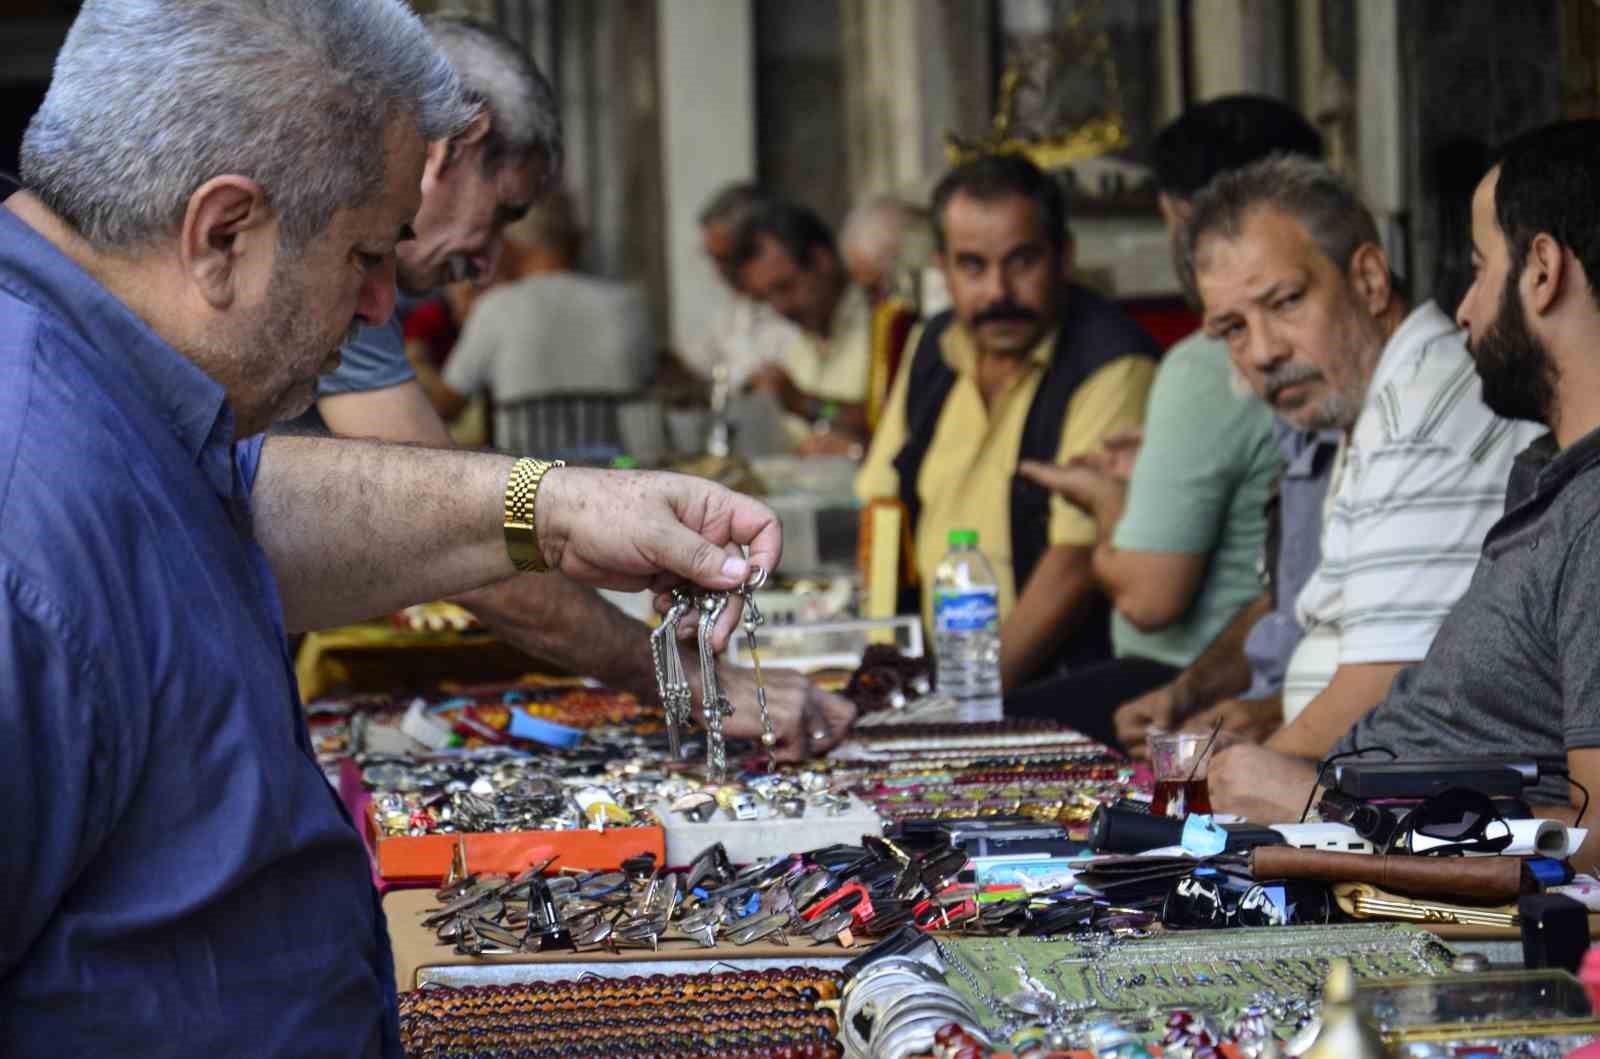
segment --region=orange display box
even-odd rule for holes
[[[468,871],[475,873],[518,874],[532,865],[552,856],[557,858],[552,869],[618,870],[623,860],[647,853],[653,854],[660,865],[665,859],[665,833],[661,827],[611,828],[604,831],[580,830],[515,832],[455,835],[383,836],[379,830],[373,808],[369,804],[365,818],[380,877],[388,883],[435,882],[448,872],[457,843],[464,838]]]

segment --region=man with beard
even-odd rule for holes
[[[1447,395],[1481,389],[1483,403],[1502,417],[1543,421],[1553,433],[1517,450],[1503,513],[1480,544],[1467,591],[1451,608],[1422,662],[1398,674],[1379,705],[1350,721],[1333,746],[1279,741],[1227,750],[1212,770],[1214,802],[1265,822],[1299,815],[1326,753],[1384,748],[1401,758],[1481,758],[1483,753],[1538,758],[1586,783],[1600,780],[1600,711],[1595,704],[1595,600],[1600,571],[1589,536],[1600,492],[1600,441],[1589,433],[1600,425],[1594,354],[1600,323],[1589,275],[1600,265],[1593,240],[1600,204],[1591,169],[1600,159],[1595,122],[1542,130],[1514,143],[1478,188],[1472,204],[1475,280],[1458,310],[1479,379],[1457,382],[1421,409],[1376,393],[1350,447],[1349,468],[1355,470],[1366,425],[1439,419]],[[1418,490],[1439,479],[1423,466],[1377,479],[1365,509],[1418,507]],[[1223,225],[1189,240],[1201,276],[1239,264]],[[1396,636],[1412,621],[1419,601],[1398,592],[1388,609],[1361,610]],[[1302,282],[1284,286],[1261,274],[1267,307],[1250,312],[1254,322],[1267,319],[1284,293],[1300,293],[1299,315],[1314,312]],[[1229,292],[1213,284],[1206,298],[1208,325],[1225,332],[1242,314],[1229,314]],[[1548,775],[1533,796],[1553,804],[1549,815],[1571,820],[1566,782]],[[1457,437],[1456,458],[1485,460],[1493,429],[1487,424]],[[1363,564],[1394,580],[1379,543],[1369,560],[1346,561],[1347,582]],[[1330,529],[1362,527],[1362,508],[1341,501]],[[1410,530],[1419,539],[1440,534],[1437,520]],[[1425,456],[1429,438],[1416,438],[1415,450]],[[1386,356],[1379,372],[1393,378]],[[1365,460],[1367,478],[1380,469]],[[1495,495],[1482,480],[1485,502]]]
[[[506,228],[549,190],[561,164],[562,136],[553,90],[520,47],[494,30],[459,17],[435,15],[423,23],[462,81],[468,97],[480,105],[479,116],[466,130],[428,145],[420,208],[413,225],[416,237],[397,245],[397,284],[402,295],[422,296],[450,280],[486,280],[494,275]],[[650,702],[658,695],[646,626],[583,585],[560,576],[514,578],[458,598],[497,638],[565,671],[592,676]],[[316,411],[295,426],[300,430],[324,427],[337,435],[446,447],[453,442],[408,359],[398,313],[386,323],[364,328],[345,346],[337,369],[321,377]],[[767,698],[781,756],[792,760],[829,746],[848,730],[855,712],[848,700],[821,691],[796,672],[774,668],[768,674]],[[736,712],[726,723],[730,735],[752,739],[763,732],[749,671],[724,667],[720,672]],[[696,696],[701,676],[698,665],[688,665]]]
[[[931,203],[936,250],[955,308],[928,321],[899,372],[855,489],[860,499],[899,498],[908,511],[925,619],[932,626],[933,576],[953,529],[974,529],[999,582],[1001,680],[1007,690],[1064,668],[1089,665],[1110,658],[1108,603],[1095,584],[1091,562],[1098,531],[1090,515],[1016,473],[1021,459],[1064,461],[1102,449],[1109,434],[1142,424],[1157,351],[1154,341],[1106,299],[1070,282],[1071,250],[1064,197],[1055,182],[1023,157],[994,155],[961,165],[942,178]]]
[[[448,63],[400,0],[86,0],[56,60],[49,91],[22,140],[20,189],[0,206],[0,703],[0,895],[0,1055],[401,1056],[388,934],[359,835],[314,761],[284,632],[346,621],[543,569],[632,591],[687,582],[728,591],[780,557],[777,518],[760,503],[695,478],[563,468],[532,459],[339,439],[261,436],[270,423],[305,409],[352,321],[380,325],[394,308],[394,246],[411,237],[428,143],[447,141],[478,119]]]

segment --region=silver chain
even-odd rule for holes
[[[772,754],[777,742],[769,714],[765,687],[757,647],[756,632],[766,621],[757,606],[754,593],[766,583],[767,575],[763,568],[756,566],[752,568],[751,578],[739,589],[744,604],[743,629],[754,673],[756,701],[759,709],[762,728],[761,741],[768,754]]]

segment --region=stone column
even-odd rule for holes
[[[668,334],[679,349],[697,339],[710,317],[727,294],[701,251],[697,213],[709,197],[726,183],[755,177],[755,102],[752,11],[749,0],[696,0],[690,4],[675,1],[658,4],[657,36],[661,122],[660,168],[665,227],[665,252],[670,329],[661,321],[663,337]]]

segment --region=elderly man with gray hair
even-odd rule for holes
[[[1277,782],[1263,761],[1322,758],[1351,725],[1381,700],[1401,668],[1423,658],[1447,613],[1469,586],[1484,536],[1501,513],[1513,458],[1537,435],[1535,426],[1496,417],[1485,404],[1462,331],[1430,300],[1412,310],[1397,289],[1372,216],[1345,183],[1324,163],[1281,155],[1221,175],[1195,197],[1185,236],[1185,259],[1203,303],[1205,331],[1225,342],[1234,365],[1278,415],[1298,429],[1343,431],[1323,521],[1320,565],[1299,595],[1299,619],[1306,633],[1289,664],[1284,701],[1286,725],[1267,741],[1268,754],[1244,745],[1224,752],[1210,770],[1213,801],[1219,809],[1274,821],[1296,818],[1305,789]]]
[[[552,186],[562,153],[562,135],[553,90],[522,49],[496,30],[454,16],[430,16],[423,23],[462,81],[467,98],[478,105],[477,115],[467,128],[429,142],[413,238],[397,245],[397,279],[403,294],[423,295],[448,279],[492,277],[507,225],[522,217]],[[513,578],[459,598],[499,639],[563,670],[590,675],[651,701],[658,695],[646,626],[583,585],[559,574],[540,578]],[[321,377],[317,407],[297,428],[324,426],[335,434],[445,447],[453,441],[434,404],[449,404],[448,392],[437,372],[408,358],[399,317],[363,329],[345,346],[338,369]],[[616,378],[577,398],[570,391],[583,380],[563,378],[559,371],[540,385],[561,394],[555,403],[525,404],[513,415],[497,415],[501,428],[496,440],[502,449],[565,444],[610,435]],[[821,691],[797,671],[771,670],[767,696],[781,757],[794,758],[825,748],[849,730],[855,710],[847,700]],[[720,675],[735,707],[726,729],[736,737],[755,737],[763,731],[749,670],[722,667]],[[578,306],[547,300],[527,311],[517,327],[533,326],[547,334],[571,319]],[[508,357],[501,382],[516,380],[518,388],[496,394],[497,403],[531,395],[529,384],[537,359]],[[565,356],[592,357],[585,378],[595,379],[598,365],[615,364],[602,351],[562,341]],[[649,338],[641,328],[622,325],[610,338],[636,344]],[[469,324],[461,340],[467,361],[483,328]],[[501,345],[506,355],[527,337],[526,333]],[[698,691],[700,668],[689,665],[690,681]],[[613,306],[597,310],[604,316],[619,315]],[[595,333],[596,342],[607,345],[608,335]],[[638,378],[638,368],[618,374]],[[551,317],[533,322],[527,313]]]
[[[259,436],[271,422],[303,410],[352,325],[383,323],[393,309],[396,246],[410,238],[427,151],[472,127],[479,114],[415,17],[397,0],[86,0],[57,60],[48,96],[23,139],[22,189],[0,206],[0,683],[0,798],[7,807],[0,886],[8,907],[0,932],[0,1054],[400,1056],[392,954],[362,844],[313,760],[284,643],[284,630],[338,623],[545,568],[617,588],[734,587],[778,558],[781,534],[769,509],[710,484],[674,476],[582,471],[525,459],[333,439]]]

